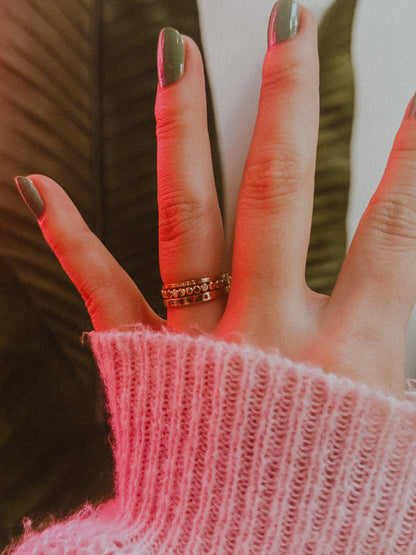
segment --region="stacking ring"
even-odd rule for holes
[[[199,278],[172,284],[165,284],[161,289],[164,305],[167,307],[180,307],[197,303],[209,301],[217,298],[227,296],[230,290],[231,280],[231,276],[227,273],[209,277]]]

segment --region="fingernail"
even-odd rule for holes
[[[25,177],[19,176],[14,178],[18,189],[23,199],[28,207],[37,219],[38,220],[41,218],[44,212],[44,204],[41,197],[39,193],[32,182],[33,181]]]
[[[268,32],[268,47],[270,47],[277,43],[288,39],[294,36],[298,30],[299,16],[299,7],[297,3],[292,0],[278,0],[272,10],[269,21]]]
[[[408,114],[408,118],[411,119],[416,119],[416,94],[415,94],[411,102]]]
[[[175,82],[180,78],[184,71],[185,51],[184,42],[180,33],[176,30],[170,27],[162,29],[159,35],[157,60],[158,62],[158,71],[159,83],[161,87],[165,87]]]

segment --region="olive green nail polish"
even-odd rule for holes
[[[158,71],[159,83],[161,87],[165,87],[175,82],[180,78],[184,71],[185,53],[185,48],[183,39],[180,33],[176,30],[170,27],[166,27],[160,32],[158,46]]]
[[[268,47],[270,47],[277,43],[288,39],[292,37],[297,33],[299,21],[299,7],[297,3],[292,0],[279,0],[273,7],[269,21],[268,34]]]
[[[25,177],[19,176],[14,178],[18,189],[23,199],[29,208],[38,221],[41,218],[44,212],[44,204],[42,199],[39,193],[35,187],[32,181]]]
[[[408,114],[408,118],[411,119],[416,119],[416,94],[415,94],[411,102]]]

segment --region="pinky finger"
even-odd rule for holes
[[[57,257],[63,268],[83,298],[87,308],[95,330],[99,331],[121,328],[139,323],[143,323],[159,327],[164,323],[151,309],[131,279],[95,235],[91,232],[73,203],[61,187],[50,178],[39,175],[16,178],[16,183],[22,197],[37,219],[45,239]]]
[[[359,224],[339,277],[353,299],[360,289],[373,306],[380,305],[380,310],[385,310],[388,303],[392,305],[389,317],[398,317],[405,326],[416,298],[416,120],[416,95],[407,108],[406,113],[396,137],[383,177]]]
[[[385,391],[402,397],[404,383],[405,339],[408,322],[416,297],[416,103],[414,99],[409,105],[398,133],[383,177],[360,222],[344,262],[335,289],[328,305],[326,328],[332,336],[341,325],[342,336],[355,338],[349,349],[352,353],[367,353],[367,360],[357,359],[354,367],[362,369],[362,375],[368,374],[370,367],[378,371],[372,382],[380,383]],[[365,349],[360,348],[365,343]]]

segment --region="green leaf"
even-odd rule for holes
[[[346,219],[350,182],[350,145],[353,119],[354,101],[354,79],[351,55],[351,37],[356,0],[336,0],[326,12],[319,27],[320,87],[320,126],[317,157],[314,208],[311,237],[308,255],[306,274],[308,284],[313,290],[330,295],[334,285],[346,253]]]
[[[6,542],[10,534],[16,533],[23,517],[54,510],[59,514],[80,505],[87,496],[102,496],[111,490],[111,455],[105,439],[108,430],[97,420],[98,376],[89,348],[81,346],[80,335],[91,326],[82,301],[46,244],[35,221],[20,198],[13,183],[13,175],[35,172],[46,173],[63,183],[92,226],[97,229],[102,214],[96,209],[99,188],[92,181],[91,140],[93,127],[91,93],[91,6],[77,1],[77,11],[64,1],[6,1],[0,3],[0,277],[2,286],[0,292],[1,317],[0,348],[1,369],[0,390],[0,513],[1,539]],[[88,464],[86,445],[94,445],[103,453],[102,468],[107,470],[107,478],[98,483],[99,472]]]

